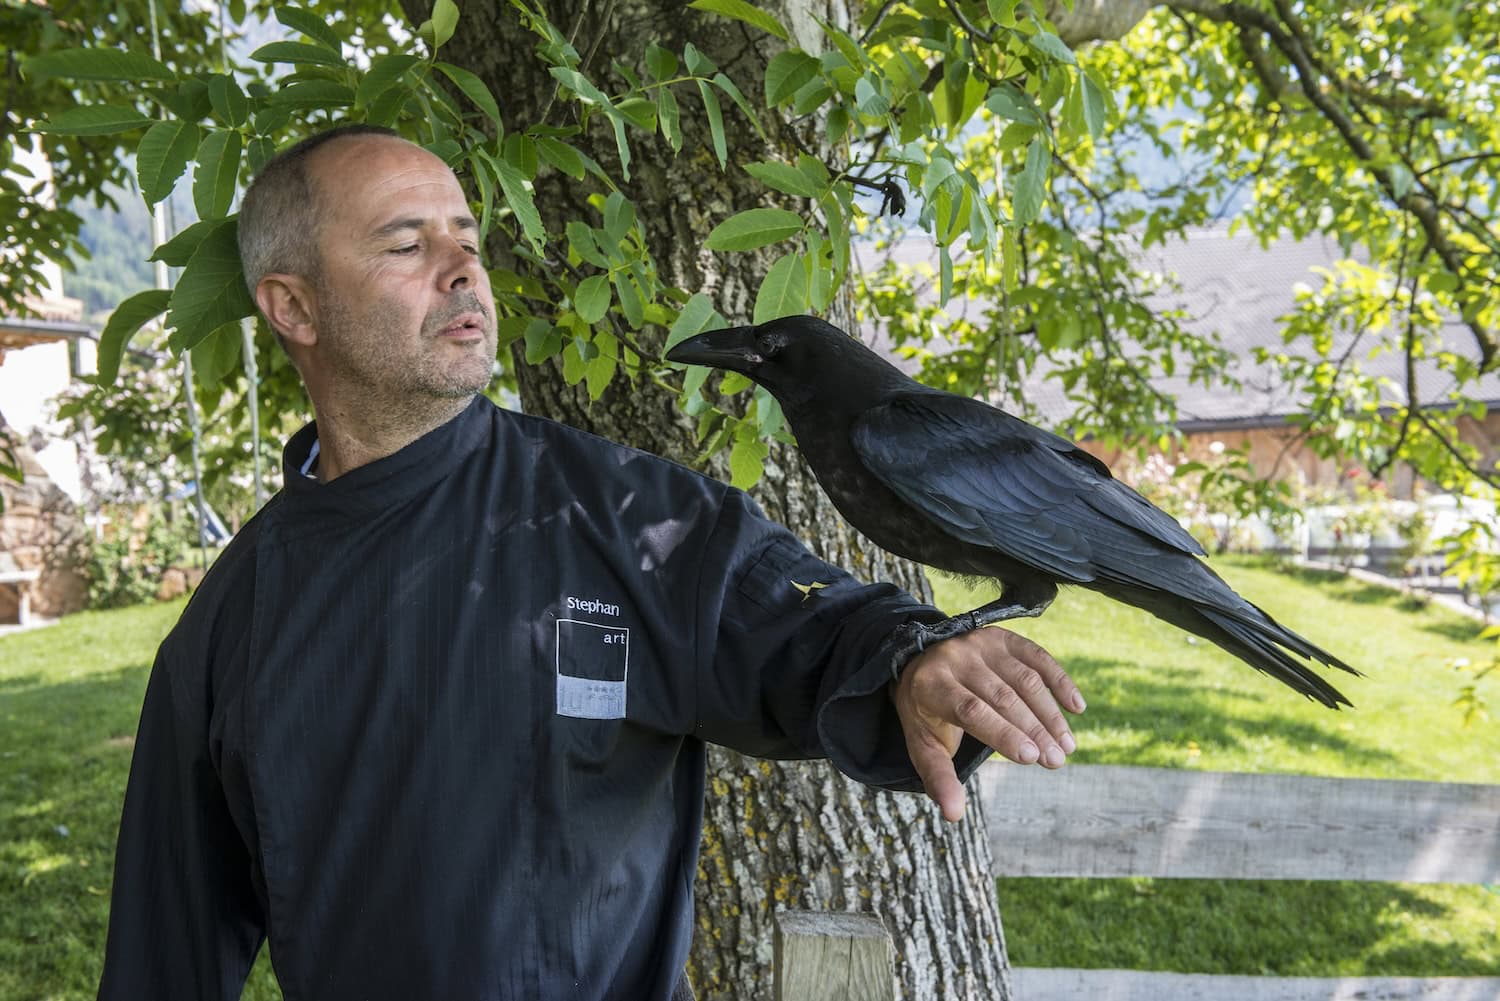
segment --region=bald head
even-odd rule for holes
[[[245,281],[253,297],[260,281],[266,274],[290,274],[316,279],[320,271],[318,240],[328,203],[327,193],[321,190],[312,167],[319,151],[329,146],[375,136],[405,142],[394,130],[378,126],[355,124],[337,127],[304,139],[271,159],[262,167],[243,197],[238,224],[238,242]]]

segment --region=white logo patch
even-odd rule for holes
[[[626,717],[626,685],[628,670],[629,628],[567,618],[557,620],[556,651],[556,710],[559,715],[588,719],[621,719]]]

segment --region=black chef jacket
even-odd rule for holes
[[[300,474],[317,432],[310,424],[285,449],[286,488],[229,544],[160,649],[146,694],[123,812],[101,997],[112,1001],[236,999],[264,937],[287,1001],[669,998],[687,957],[708,740],[767,758],[827,757],[855,779],[892,789],[918,788],[889,699],[891,631],[901,622],[939,616],[888,585],[865,586],[813,556],[738,491],[665,460],[477,399],[461,416],[396,453],[322,484]],[[985,755],[971,740],[959,755],[966,773]]]

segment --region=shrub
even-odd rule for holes
[[[191,519],[168,520],[159,506],[142,509],[149,512],[142,525],[130,508],[115,508],[116,519],[121,528],[94,542],[87,566],[90,608],[118,608],[154,600],[164,572],[182,559],[187,550],[197,543]]]

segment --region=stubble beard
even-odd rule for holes
[[[411,315],[403,304],[378,297],[359,310],[321,282],[317,291],[320,310],[320,334],[330,375],[360,398],[367,408],[389,420],[404,414],[421,423],[433,409],[448,410],[459,401],[466,402],[489,386],[495,346],[493,327],[494,307],[471,290],[454,294],[441,308],[426,316],[414,353],[409,353]],[[472,311],[486,318],[482,346],[463,345],[474,354],[457,360],[446,358],[447,348],[432,341],[457,316]]]

